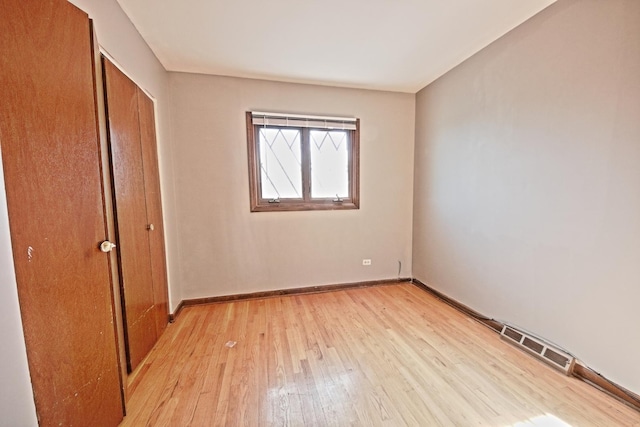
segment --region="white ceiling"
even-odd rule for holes
[[[549,5],[556,0],[249,0],[117,0],[167,70],[305,83],[396,91],[414,93]]]

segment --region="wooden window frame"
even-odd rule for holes
[[[294,128],[301,130],[301,143],[303,198],[297,199],[281,199],[277,200],[261,198],[261,178],[259,160],[258,135],[259,129],[264,125],[254,125],[252,121],[252,112],[246,112],[246,120],[247,142],[249,170],[250,204],[251,212],[303,211],[318,210],[346,210],[359,209],[359,144],[360,134],[359,119],[356,120],[356,130],[346,130],[350,142],[349,159],[349,197],[338,200],[334,198],[311,198],[310,165],[310,150],[308,135],[311,130],[326,130],[328,129],[305,128]],[[272,128],[283,128],[280,126],[265,126]]]

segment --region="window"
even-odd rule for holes
[[[359,119],[290,115],[270,113],[246,112],[249,161],[249,173],[251,212],[270,211],[359,209]]]

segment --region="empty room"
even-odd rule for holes
[[[0,7],[0,332],[0,426],[496,426],[640,426],[640,17],[640,0],[334,1],[1,0]]]

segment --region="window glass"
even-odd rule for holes
[[[310,156],[311,160],[310,164],[311,174],[311,198],[349,198],[349,151],[347,133],[346,131],[330,131],[310,130]]]
[[[293,198],[302,198],[301,147],[300,131],[296,129],[268,128],[259,128],[259,153],[261,177],[261,192],[262,198],[270,199]]]

